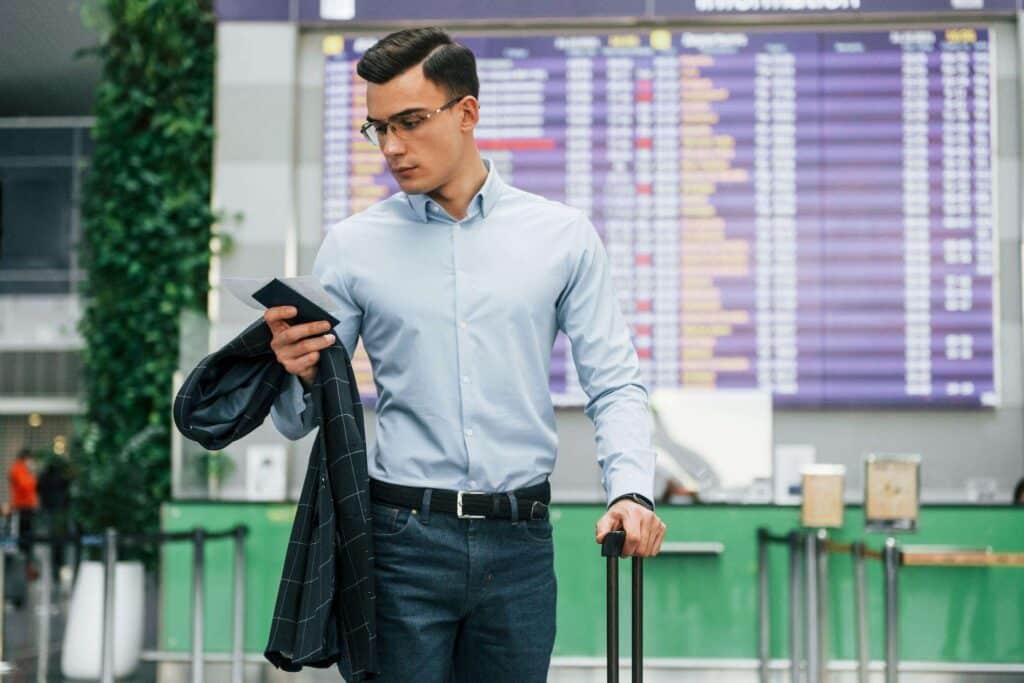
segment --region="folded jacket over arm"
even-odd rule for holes
[[[353,680],[364,680],[380,673],[376,655],[372,529],[362,407],[349,356],[340,342],[322,351],[311,395],[318,431],[309,461],[286,554],[265,655],[277,668],[297,672],[304,666],[323,668],[342,662]],[[262,424],[289,377],[270,347],[271,332],[263,320],[258,320],[192,370],[175,398],[173,416],[180,433],[210,450],[220,450]]]

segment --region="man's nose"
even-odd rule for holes
[[[404,151],[404,144],[393,131],[388,131],[383,137],[381,149],[385,155],[389,157],[401,155]]]

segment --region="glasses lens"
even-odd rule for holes
[[[379,141],[377,132],[374,126],[368,123],[361,127],[361,132],[365,139],[375,146],[379,146]]]

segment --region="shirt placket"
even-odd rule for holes
[[[429,203],[427,208],[433,215],[446,222],[451,237],[452,253],[452,262],[454,277],[453,300],[456,329],[456,368],[465,463],[465,482],[469,490],[476,489],[482,480],[475,472],[474,458],[476,442],[479,436],[474,428],[470,397],[472,380],[471,369],[472,329],[468,314],[469,306],[468,295],[473,290],[468,281],[470,277],[465,268],[470,262],[465,250],[462,232],[470,219],[460,222],[452,220],[433,203]]]
[[[469,319],[470,301],[473,289],[469,273],[458,266],[456,272],[456,317],[459,327],[457,338],[459,342],[459,403],[462,410],[463,438],[466,444],[466,483],[470,489],[478,489],[483,480],[476,461],[476,445],[481,438],[473,424],[472,400],[473,388],[473,322]],[[460,263],[469,265],[472,261],[472,255],[466,253],[465,232],[473,219],[474,210],[470,206],[470,216],[452,226],[455,241],[457,257]]]

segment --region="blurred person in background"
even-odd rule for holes
[[[29,537],[33,532],[35,514],[39,506],[37,487],[37,478],[34,471],[35,459],[29,448],[22,448],[9,469],[8,476],[12,511],[17,517],[18,546],[26,556],[28,578],[33,579],[39,574],[32,561],[32,545]]]
[[[1015,487],[1012,501],[1013,505],[1024,506],[1024,478],[1021,478],[1017,483]]]
[[[45,464],[38,480],[38,494],[43,518],[48,534],[56,537],[65,535],[69,528],[68,510],[70,498],[70,464],[66,456],[54,454]],[[51,569],[53,578],[57,579],[64,562],[64,551],[66,543],[54,539],[51,543]]]

